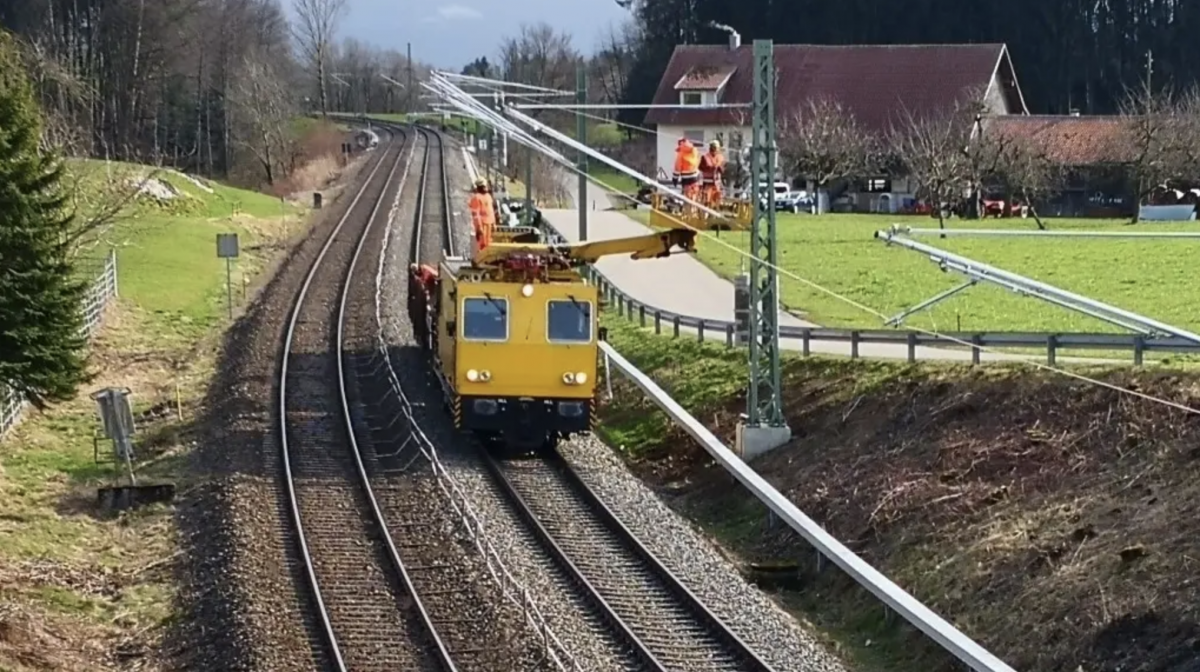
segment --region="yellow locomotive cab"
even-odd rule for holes
[[[409,309],[418,339],[432,352],[435,369],[458,428],[473,432],[487,441],[524,452],[552,447],[561,438],[592,430],[595,421],[599,292],[578,273],[577,266],[607,254],[626,252],[637,258],[665,257],[675,245],[690,252],[696,233],[679,230],[640,237],[575,245],[552,246],[523,243],[493,243],[470,259],[446,258],[437,269],[414,265],[410,282]]]

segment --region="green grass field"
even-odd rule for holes
[[[114,482],[110,446],[101,442],[99,464],[94,456],[93,432],[99,426],[88,393],[105,386],[129,387],[136,413],[157,405],[172,409],[168,418],[138,423],[139,483],[170,479],[186,490],[187,474],[179,468],[190,444],[189,425],[215,365],[215,337],[226,324],[225,263],[215,257],[215,235],[226,232],[239,233],[242,257],[234,263],[235,305],[243,303],[242,280],[259,272],[285,241],[301,229],[304,211],[279,199],[208,182],[202,187],[176,173],[160,171],[156,178],[172,185],[179,195],[164,202],[144,195],[136,199],[110,229],[93,241],[100,255],[111,245],[117,248],[120,297],[109,309],[104,327],[91,347],[91,364],[97,378],[82,388],[78,398],[41,413],[28,410],[24,421],[0,442],[0,501],[4,502],[0,525],[0,601],[25,608],[34,626],[72,634],[53,648],[69,650],[75,641],[103,641],[138,637],[170,619],[174,588],[169,575],[137,571],[175,553],[171,506],[155,506],[117,516],[106,515],[96,509],[96,487]],[[128,177],[149,175],[151,168],[91,161],[70,163],[82,208],[104,201],[103,186],[123,185]],[[0,645],[0,670],[14,663]],[[31,562],[41,563],[39,573],[29,575],[22,567]]]
[[[587,173],[598,181],[620,193],[632,196],[636,194],[640,185],[636,180],[607,166],[599,165],[595,162],[590,162]],[[627,201],[623,205],[628,203],[627,199],[620,199]]]
[[[1185,328],[1200,328],[1200,289],[1194,282],[1200,251],[1200,240],[1144,240],[1012,237],[946,238],[921,236],[921,242]],[[960,275],[941,272],[926,256],[874,240],[873,233],[894,223],[923,228],[937,228],[932,218],[849,214],[820,216],[779,214],[779,264],[785,271],[889,316],[962,282]],[[911,325],[941,330],[1086,331],[1116,332],[1120,329],[1094,319],[982,283],[908,320]],[[781,298],[790,309],[804,311],[813,322],[829,327],[880,327],[880,318],[791,277],[780,276]],[[745,269],[749,237],[745,232],[723,232],[718,240],[701,240],[698,257],[721,274],[730,278]],[[1049,219],[1046,224],[1053,230],[1131,230],[1124,221]],[[985,222],[950,220],[949,228],[1035,229],[1033,220],[989,220]],[[1200,231],[1200,224],[1143,224],[1136,231]],[[649,216],[645,211],[631,215],[645,222]]]

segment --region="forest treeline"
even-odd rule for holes
[[[289,21],[280,0],[6,0],[0,4],[0,27],[17,34],[46,121],[45,141],[71,155],[141,161],[256,185],[275,181],[292,169],[304,150],[297,141],[296,115],[317,111],[403,112],[418,102],[381,74],[403,83],[409,75],[408,57],[399,49],[379,49],[354,40],[337,38],[339,23],[348,8],[348,0],[290,0],[295,20]],[[414,77],[422,77],[428,69],[414,63]]]
[[[1200,78],[1200,3],[1193,0],[987,0],[909,0],[901,3],[876,0],[821,1],[817,0],[621,0],[632,12],[641,31],[624,99],[631,101],[649,101],[676,43],[724,43],[729,36],[709,22],[725,24],[740,32],[745,42],[766,37],[781,43],[844,44],[1007,43],[1020,84],[1031,112],[1065,114],[1074,109],[1084,114],[1116,113],[1128,87],[1138,85],[1149,72],[1153,85],[1187,88]]]

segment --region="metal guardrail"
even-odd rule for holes
[[[929,637],[949,653],[977,672],[1016,672],[1007,665],[878,571],[827,532],[760,476],[654,382],[615,350],[610,344],[601,342],[600,347],[610,367],[615,368],[632,381],[679,425],[689,433],[702,447],[776,516],[813,546],[820,558],[830,560],[854,580],[873,594],[889,609],[902,617]]]
[[[1166,352],[1181,354],[1200,354],[1200,344],[1178,337],[1150,337],[1139,334],[1094,333],[977,332],[947,332],[936,335],[901,329],[845,329],[780,326],[781,340],[800,341],[800,352],[809,357],[812,342],[831,342],[850,343],[850,358],[860,358],[859,344],[886,344],[907,346],[907,362],[916,362],[919,346],[963,350],[971,343],[971,364],[981,364],[982,348],[1045,348],[1047,364],[1055,366],[1059,350],[1131,351],[1134,366],[1143,366],[1145,353]],[[609,305],[614,305],[619,316],[636,319],[642,327],[652,326],[659,335],[667,328],[677,339],[685,328],[693,331],[701,343],[715,335],[731,348],[743,342],[735,322],[679,314],[637,301],[615,285],[592,265],[583,272],[598,288]],[[545,233],[552,242],[567,243],[566,239],[548,227]]]
[[[118,290],[117,260],[115,251],[110,251],[104,260],[102,268],[93,281],[84,299],[81,309],[83,316],[83,324],[81,328],[81,334],[90,339],[99,329],[102,323],[105,308],[111,299],[119,295]],[[27,401],[7,385],[0,383],[0,440],[15,425],[24,409]]]
[[[850,343],[850,358],[858,358],[860,344],[882,344],[903,345],[907,347],[907,362],[917,362],[917,347],[934,347],[950,349],[965,349],[964,343],[971,343],[971,363],[981,364],[982,348],[1037,348],[1045,350],[1047,364],[1055,365],[1059,350],[1131,351],[1134,366],[1143,366],[1145,353],[1166,352],[1181,354],[1200,354],[1200,345],[1179,337],[1149,337],[1138,334],[996,332],[949,332],[933,335],[903,329],[855,330],[780,326],[780,339],[798,341],[803,356],[811,355],[811,342],[833,342]],[[614,285],[592,266],[586,272],[619,315],[638,320],[642,327],[653,326],[657,334],[668,328],[674,337],[679,337],[683,328],[694,331],[698,340],[723,339],[728,348],[740,343],[736,323],[678,314],[637,301]]]

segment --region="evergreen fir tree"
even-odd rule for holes
[[[26,396],[37,408],[73,397],[77,386],[86,379],[85,337],[81,335],[82,319],[80,308],[88,284],[74,274],[67,243],[71,220],[65,207],[66,197],[61,183],[62,162],[39,151],[41,117],[12,36],[0,29],[0,380]]]

